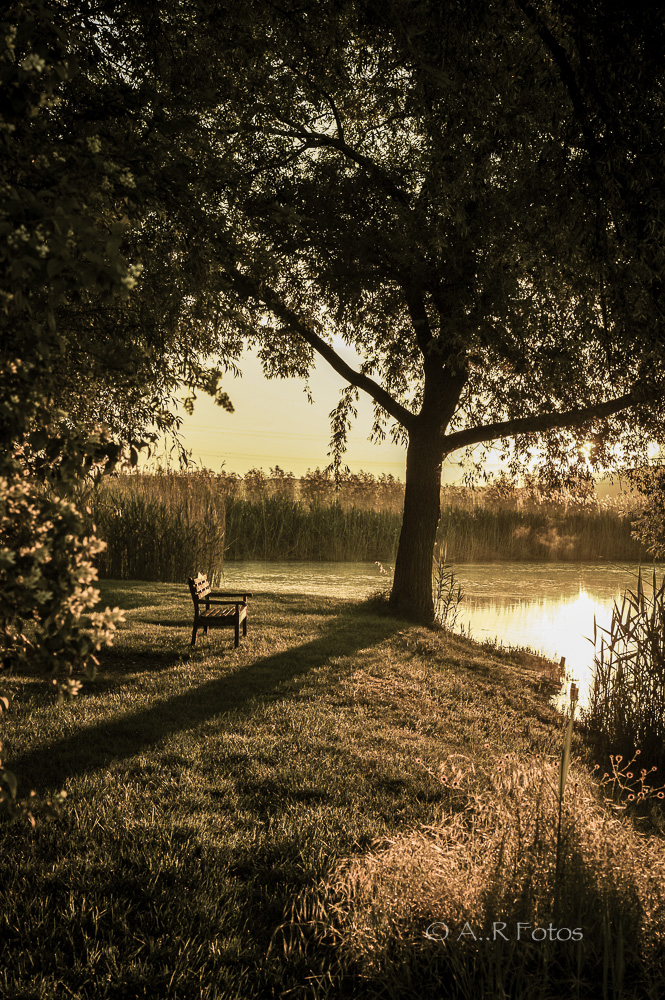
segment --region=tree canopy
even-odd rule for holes
[[[245,342],[254,345],[269,377],[307,373],[318,354],[349,382],[332,417],[337,462],[360,390],[375,401],[375,436],[389,432],[408,443],[404,521],[392,597],[394,608],[418,618],[432,618],[430,575],[442,457],[460,450],[497,443],[520,466],[531,457],[562,473],[646,454],[648,441],[662,441],[663,335],[662,15],[648,6],[598,3],[467,2],[460,0],[333,0],[152,3],[77,6],[76,35],[88,61],[43,120],[48,135],[88,154],[71,160],[100,179],[80,218],[95,216],[94,241],[105,232],[103,249],[87,248],[75,259],[86,267],[103,265],[124,288],[138,276],[113,264],[115,253],[144,266],[131,298],[66,295],[52,315],[69,348],[58,385],[72,386],[83,370],[119,429],[134,434],[130,418],[166,413],[169,394],[181,379],[219,393],[219,374],[237,362]],[[360,359],[356,369],[345,362],[336,347],[353,345]],[[58,6],[74,22],[74,7]]]
[[[648,441],[662,441],[663,341],[660,282],[662,271],[662,70],[651,38],[662,37],[662,18],[640,19],[619,3],[609,28],[600,3],[579,14],[567,4],[428,2],[265,3],[161,9],[152,24],[153,36],[181,40],[187,27],[187,43],[169,47],[168,79],[191,114],[178,149],[196,160],[177,221],[207,265],[220,347],[240,335],[256,347],[269,377],[307,373],[317,353],[349,381],[332,420],[338,456],[358,391],[368,392],[376,407],[375,435],[390,431],[408,442],[405,516],[393,592],[394,607],[418,617],[431,618],[430,571],[442,457],[460,449],[497,442],[519,465],[536,456],[546,470],[611,465],[620,456],[645,455]],[[353,370],[335,348],[341,341],[356,348],[361,363]],[[152,62],[156,77],[165,78],[164,60]],[[617,58],[606,70],[608,49]]]

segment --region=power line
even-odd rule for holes
[[[234,461],[245,462],[261,460],[275,464],[286,465],[291,462],[301,462],[306,464],[310,467],[316,465],[329,464],[329,456],[322,456],[318,459],[314,456],[281,456],[273,454],[257,453],[224,453],[191,448],[192,454],[199,458],[210,457],[219,461],[230,462]],[[370,460],[357,460],[351,459],[348,464],[356,465],[363,468],[368,467],[389,471],[394,468],[404,472],[404,464],[397,462],[385,462]]]
[[[272,431],[271,430],[259,431],[223,429],[211,424],[188,424],[182,428],[185,435],[189,432],[204,432],[222,435],[227,433],[231,436],[255,437],[288,440],[293,439],[319,441],[325,440],[327,445],[328,439],[324,433],[314,434]],[[347,436],[349,440],[371,443],[364,435],[351,433]],[[389,446],[393,446],[391,442],[385,442]],[[381,447],[383,443],[379,443],[375,447]]]

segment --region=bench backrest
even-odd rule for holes
[[[207,576],[200,574],[195,578],[188,578],[189,589],[195,605],[198,605],[199,601],[204,600],[211,593],[211,588]]]

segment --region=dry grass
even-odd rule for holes
[[[489,753],[484,767],[475,767],[467,756],[458,753],[425,765],[433,780],[450,788],[450,805],[438,823],[377,844],[365,856],[343,860],[317,892],[300,897],[273,944],[288,956],[326,953],[332,979],[341,982],[353,975],[359,997],[467,998],[632,997],[661,996],[665,983],[662,961],[665,950],[665,840],[657,835],[644,836],[603,802],[587,770],[578,762],[571,770],[562,828],[563,861],[557,883],[558,760],[509,754],[494,760]]]

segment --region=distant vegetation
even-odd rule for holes
[[[215,577],[225,560],[393,561],[399,536],[404,484],[390,475],[343,474],[338,484],[318,469],[298,479],[276,466],[269,474],[253,469],[243,477],[235,474],[160,472],[153,474],[125,474],[101,480],[86,498],[100,537],[108,543],[107,551],[98,558],[100,577],[178,581],[198,568]],[[473,490],[456,487],[442,487],[438,546],[449,562],[522,561],[635,561],[648,558],[645,547],[631,537],[631,519],[637,515],[636,500],[625,495],[603,501],[590,491],[585,494],[543,494],[532,484],[518,489],[501,480],[492,486]]]

